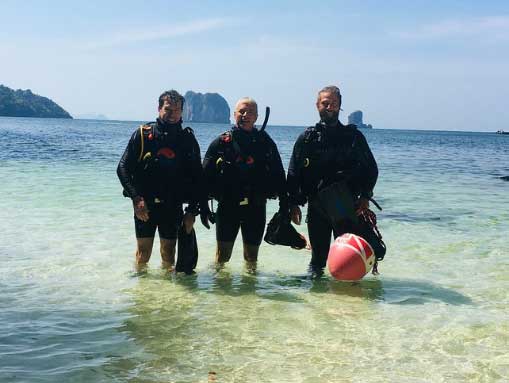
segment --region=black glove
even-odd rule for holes
[[[201,205],[200,208],[200,218],[203,225],[204,226],[208,229],[210,229],[210,227],[209,222],[213,224],[215,223],[215,214],[211,212],[209,208],[208,203],[204,205],[206,206]]]

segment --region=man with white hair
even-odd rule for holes
[[[285,173],[276,144],[264,130],[259,130],[254,126],[258,116],[257,104],[253,99],[246,97],[240,99],[236,104],[234,114],[235,126],[218,137],[211,143],[204,158],[203,166],[209,195],[218,201],[216,220],[216,234],[217,246],[215,260],[219,267],[230,260],[235,239],[240,228],[243,239],[243,253],[248,269],[255,271],[259,248],[264,234],[266,218],[266,199],[279,197],[280,212],[288,215],[288,203],[285,183]]]

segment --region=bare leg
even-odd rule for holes
[[[258,253],[259,249],[259,245],[251,245],[244,243],[243,244],[243,251],[245,262],[246,262],[246,266],[249,272],[253,272],[256,271]]]
[[[137,271],[143,271],[146,267],[146,266],[150,259],[153,245],[154,237],[149,237],[147,238],[137,238],[136,262],[136,267]]]
[[[229,242],[217,241],[216,255],[215,259],[216,265],[220,267],[230,260],[232,253],[234,242]]]
[[[176,240],[172,240],[160,238],[160,250],[162,261],[162,267],[169,271],[173,271],[174,266],[175,262],[176,244]]]

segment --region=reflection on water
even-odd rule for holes
[[[383,281],[384,294],[386,302],[391,304],[410,305],[414,305],[425,304],[436,301],[452,305],[472,305],[473,303],[470,298],[453,289],[443,287],[428,281],[419,281],[395,279],[388,279]]]

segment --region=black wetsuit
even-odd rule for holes
[[[327,127],[321,123],[309,128],[299,136],[295,144],[289,166],[287,178],[290,203],[294,205],[303,205],[308,202],[307,224],[312,249],[311,270],[320,272],[326,265],[332,231],[336,237],[347,232],[361,235],[361,230],[351,219],[345,219],[338,225],[333,223],[322,214],[317,202],[317,195],[319,191],[334,183],[345,185],[355,203],[360,197],[371,198],[378,175],[378,167],[364,136],[354,125],[342,125],[339,121],[336,127]]]
[[[280,209],[288,211],[288,202],[285,181],[285,173],[277,147],[274,142],[266,132],[261,132],[254,128],[250,132],[234,127],[215,139],[210,145],[204,158],[203,166],[209,194],[219,201],[216,217],[216,237],[218,241],[234,242],[240,227],[242,231],[243,242],[250,245],[260,245],[264,233],[266,218],[266,198],[279,198]]]
[[[125,195],[135,200],[142,197],[149,209],[149,222],[143,222],[134,216],[136,234],[137,238],[154,237],[157,227],[160,238],[175,239],[183,217],[182,204],[187,201],[191,210],[195,210],[200,202],[206,199],[203,183],[203,173],[199,146],[190,127],[183,129],[180,123],[174,124],[167,124],[159,120],[142,126],[133,133],[117,168],[117,173],[124,190]]]

